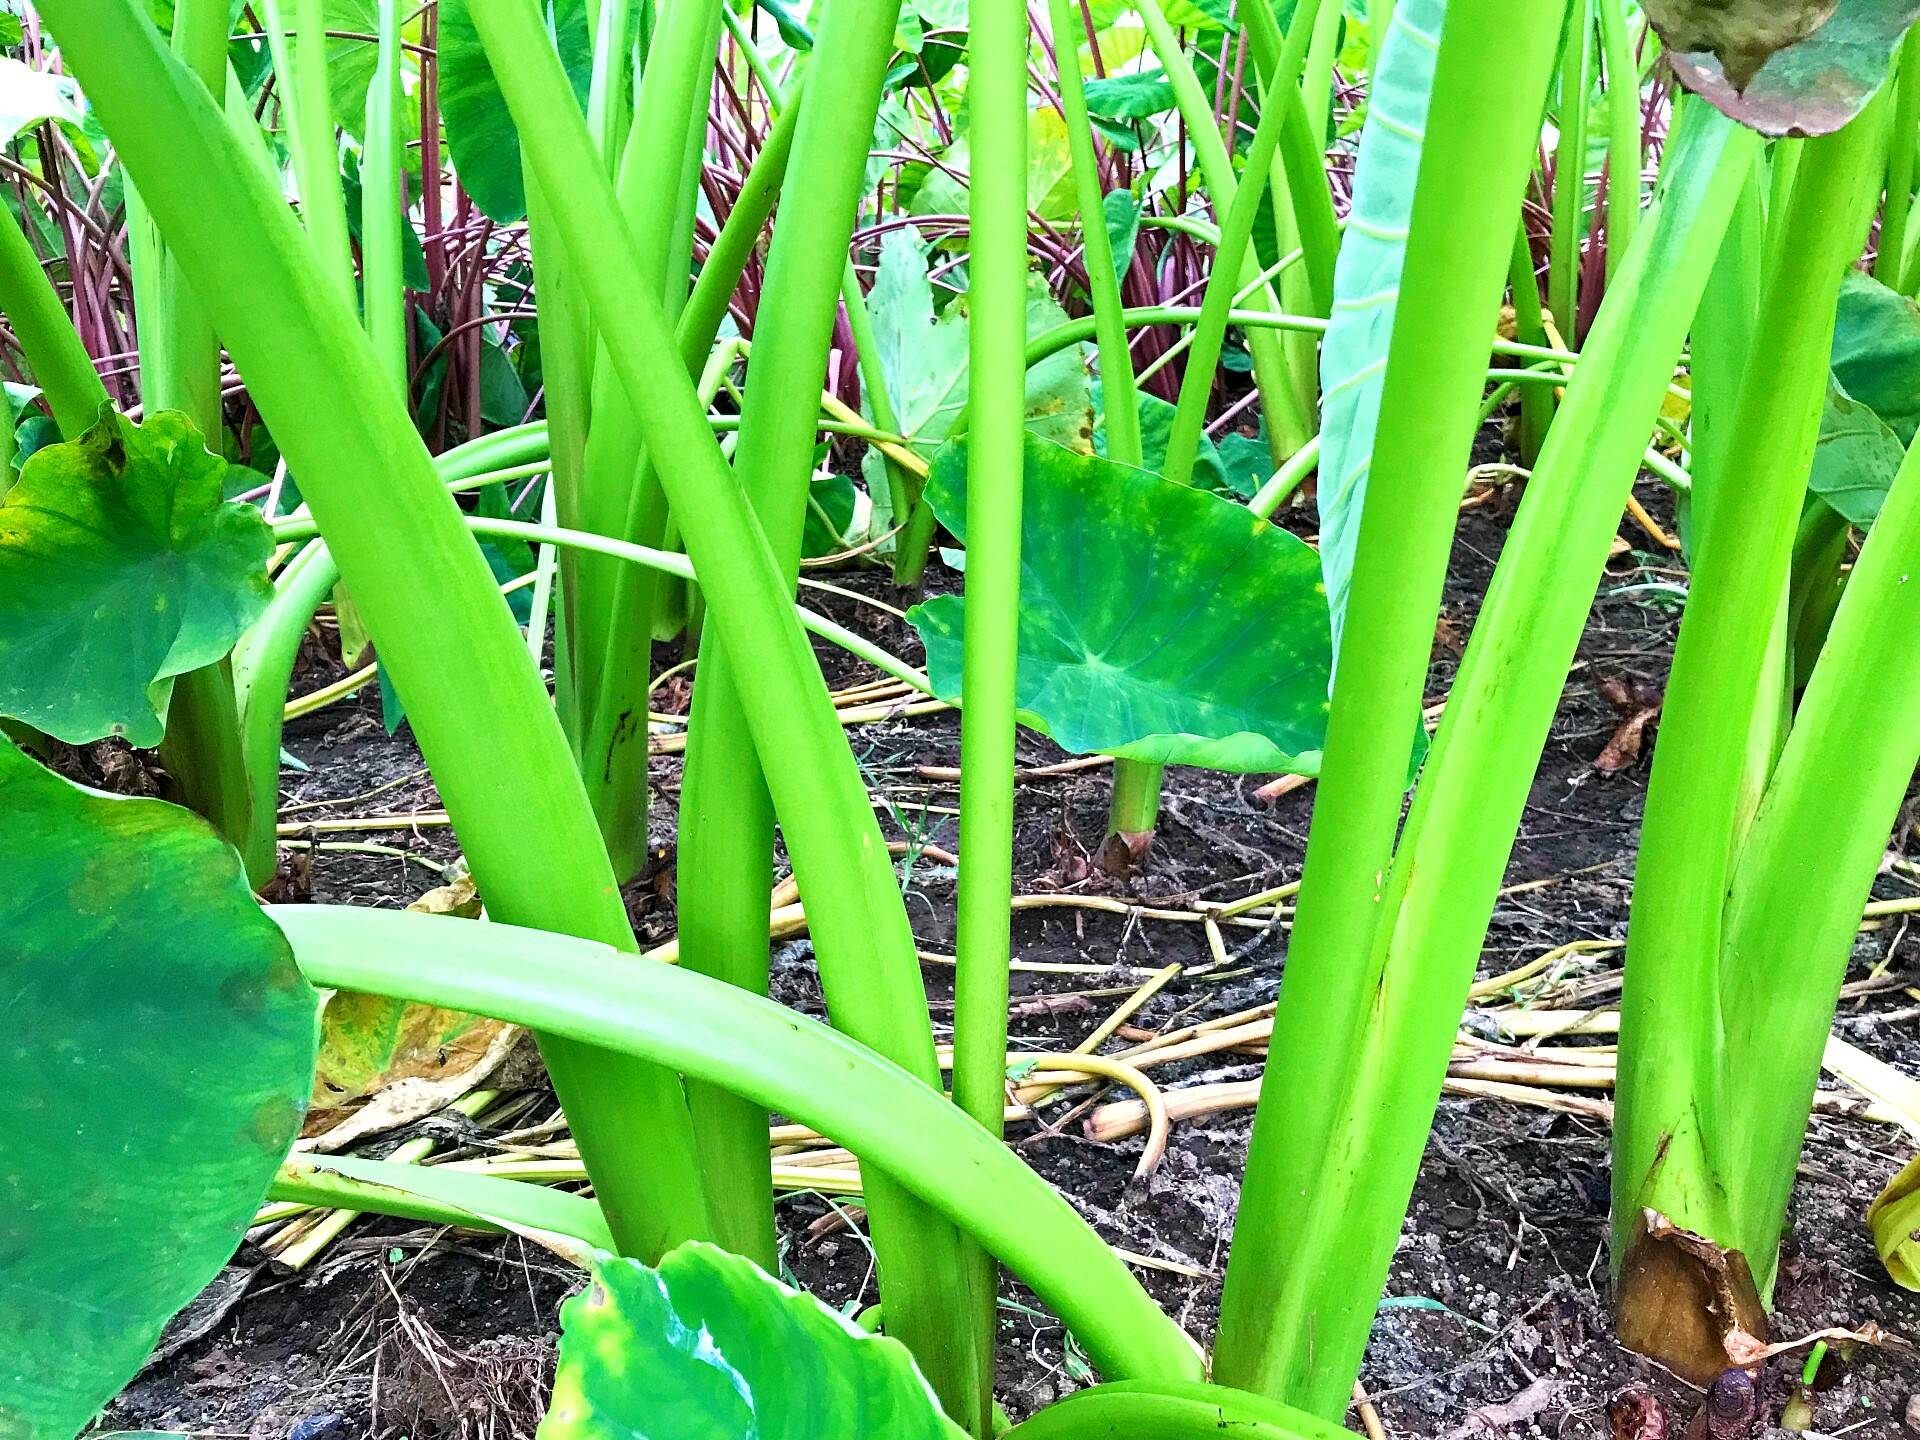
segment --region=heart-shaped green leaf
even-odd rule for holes
[[[1833,374],[1849,396],[1870,409],[1905,442],[1911,442],[1920,428],[1920,308],[1910,299],[1860,271],[1852,271],[1844,278],[1839,298],[1832,355]]]
[[[1741,123],[1768,135],[1816,135],[1834,132],[1856,115],[1886,78],[1891,52],[1920,12],[1917,0],[1647,0],[1645,10],[1668,50],[1673,72],[1681,84]]]
[[[232,466],[207,451],[197,430],[177,412],[160,412],[140,425],[107,411],[82,438],[38,450],[0,504],[0,714],[21,719],[69,743],[122,734],[138,746],[157,745],[165,731],[161,717],[171,677],[221,659],[273,594],[264,568],[272,549],[271,532],[254,508],[221,498]]]
[[[0,1007],[7,1019],[0,1057],[0,1420],[6,1440],[67,1440],[137,1371],[166,1320],[195,1296],[232,1254],[296,1133],[313,1075],[316,996],[296,970],[287,941],[254,902],[236,854],[206,823],[177,806],[83,790],[0,744],[0,863],[8,878],[0,897]]]
[[[1325,730],[1330,666],[1328,616],[1317,556],[1304,542],[1222,498],[1099,457],[1078,455],[1029,435],[1026,444],[1017,698],[1022,720],[1072,751],[1234,771],[1315,773]],[[939,596],[908,613],[926,646],[929,675],[938,694],[953,700],[960,693],[963,605],[959,596]],[[966,447],[957,441],[938,455],[925,491],[943,525],[965,539]]]
[[[464,0],[445,0],[439,7],[438,53],[440,102],[450,155],[463,187],[483,212],[498,223],[511,223],[526,216],[526,204],[518,135]],[[578,102],[584,109],[591,70],[591,34],[585,0],[555,0],[543,6]]]
[[[611,1255],[600,1260],[588,1289],[566,1302],[553,1400],[539,1432],[543,1440],[813,1440],[817,1437],[857,1437],[861,1440],[942,1440],[954,1434],[904,1345],[865,1333],[809,1296],[785,1287],[746,1260],[697,1241],[667,1254],[657,1270]]]

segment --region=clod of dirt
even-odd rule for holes
[[[1672,1430],[1669,1414],[1661,1401],[1648,1391],[1636,1388],[1619,1392],[1607,1403],[1607,1414],[1612,1440],[1669,1440]]]

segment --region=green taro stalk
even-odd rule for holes
[[[1830,922],[1825,900],[1743,885],[1755,778],[1767,793],[1785,654],[1775,639],[1826,387],[1839,282],[1861,250],[1883,160],[1884,113],[1877,102],[1841,131],[1806,142],[1784,212],[1776,215],[1772,263],[1761,294],[1748,363],[1732,433],[1714,446],[1712,480],[1722,486],[1697,549],[1653,766],[1635,886],[1624,991],[1614,1166],[1614,1251],[1621,1339],[1692,1378],[1709,1377],[1726,1362],[1726,1328],[1764,1329],[1761,1301],[1770,1288],[1784,1182],[1738,1159],[1749,1125],[1770,1138],[1756,1150],[1778,1164],[1783,1129],[1798,1139],[1797,1072],[1771,1058],[1773,1048],[1800,1043],[1791,1024],[1749,1029],[1781,1005],[1804,1019],[1802,1004],[1774,999],[1776,989],[1804,984],[1798,966],[1782,964],[1762,977],[1747,969],[1750,954],[1773,954],[1770,945],[1731,950],[1730,892],[1774,920],[1800,902],[1817,912],[1806,924]],[[1724,1250],[1727,1296],[1716,1295],[1692,1246],[1669,1239],[1669,1225],[1706,1238]],[[1842,867],[1845,847],[1829,856],[1841,900],[1865,887]],[[1853,814],[1830,793],[1792,815],[1808,823],[1822,805]],[[1793,725],[1826,722],[1832,718],[1803,710]],[[1747,1038],[1740,1052],[1728,1040],[1736,1028]],[[1828,777],[1844,785],[1845,765]]]
[[[162,234],[202,301],[300,483],[395,683],[490,911],[498,917],[592,937],[629,951],[634,941],[564,737],[507,605],[361,328],[265,172],[252,159],[198,80],[164,50],[144,13],[122,0],[55,0],[45,11]],[[561,1039],[546,1044],[544,1054],[617,1238],[637,1256],[656,1255],[709,1229],[682,1090],[672,1073]],[[238,266],[255,279],[245,288],[225,283]]]

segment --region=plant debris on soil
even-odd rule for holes
[[[1703,1395],[1614,1343],[1606,1244],[1609,1182],[1604,1090],[1560,1110],[1520,1104],[1498,1093],[1443,1096],[1361,1376],[1370,1408],[1347,1417],[1396,1437],[1563,1436],[1654,1440],[1649,1415],[1664,1410],[1677,1437],[1701,1408]],[[363,1218],[296,1275],[241,1251],[213,1322],[170,1345],[105,1413],[105,1426],[297,1440],[530,1436],[553,1364],[557,1306],[583,1277],[522,1241]],[[1482,976],[1498,975],[1574,942],[1623,938],[1645,785],[1685,577],[1681,562],[1630,520],[1601,586],[1535,783],[1482,956]],[[1145,862],[1121,879],[1095,864],[1106,812],[1107,773],[1097,765],[1021,779],[1015,844],[1016,892],[1110,897],[1148,908],[1228,901],[1299,878],[1314,787],[1259,798],[1266,777],[1169,770],[1159,830]],[[1122,907],[1016,909],[1012,945],[1019,960],[1098,969],[1013,974],[1012,1047],[1072,1050],[1156,969],[1184,967],[1127,1020],[1136,1036],[1251,1010],[1275,999],[1286,959],[1284,914],[1259,927],[1223,928],[1224,965],[1201,925],[1150,918]],[[1141,1281],[1196,1340],[1211,1340],[1252,1114],[1242,1107],[1175,1123],[1164,1163],[1135,1180],[1143,1139],[1088,1140],[1077,1103],[1010,1131],[1009,1142],[1112,1243],[1142,1258]],[[1894,1288],[1877,1261],[1861,1212],[1912,1151],[1898,1130],[1848,1113],[1816,1113],[1800,1167],[1774,1305],[1776,1339],[1869,1323],[1920,1340],[1920,1297]],[[900,868],[910,916],[926,952],[951,953],[958,719],[947,713],[860,724],[848,732],[890,837],[908,843]],[[410,734],[385,735],[374,690],[288,726],[285,822],[424,815],[440,807]],[[458,848],[444,826],[351,830],[321,825],[289,838],[281,887],[286,899],[400,907],[441,881]],[[1861,932],[1835,1032],[1910,1074],[1920,1075],[1916,950],[1901,916]],[[784,1263],[797,1283],[849,1314],[875,1300],[874,1265],[856,1212],[843,1199],[793,1192],[777,1204]],[[1825,1367],[1812,1402],[1819,1434],[1909,1437],[1920,1369],[1913,1351],[1860,1346]],[[1015,1419],[1095,1378],[1071,1336],[1010,1279],[1003,1288],[998,1396]],[[1441,706],[1505,534],[1514,492],[1506,488],[1463,510],[1432,668],[1428,704]],[[656,758],[651,827],[659,863],[631,892],[636,928],[650,945],[673,935],[672,839],[680,759]],[[1567,953],[1532,999],[1565,1008],[1604,1007],[1617,998],[1619,952],[1595,944]],[[1163,1090],[1257,1079],[1261,1054],[1227,1049],[1154,1069]],[[813,1015],[824,1013],[805,938],[774,942],[774,998]],[[1765,1434],[1794,1391],[1805,1356],[1797,1351],[1770,1362],[1738,1433]],[[842,623],[917,661],[913,630],[886,612],[829,594],[813,596]],[[952,969],[930,962],[924,972],[936,1031],[952,1020]],[[821,665],[835,687],[872,679],[875,671],[824,647]],[[1023,732],[1019,762],[1035,771],[1068,758],[1044,739]],[[835,577],[869,594],[897,599],[877,568]],[[1920,887],[1890,869],[1875,894],[1911,897]],[[301,694],[340,673],[319,660],[294,683]],[[954,590],[960,578],[935,565],[929,587]],[[684,702],[684,686],[659,694],[664,709]],[[1285,521],[1310,530],[1310,510]]]

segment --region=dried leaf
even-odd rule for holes
[[[1622,1344],[1655,1359],[1696,1385],[1708,1386],[1731,1364],[1754,1364],[1753,1353],[1765,1350],[1768,1322],[1744,1255],[1679,1226],[1657,1210],[1643,1210],[1621,1269],[1617,1329]]]

